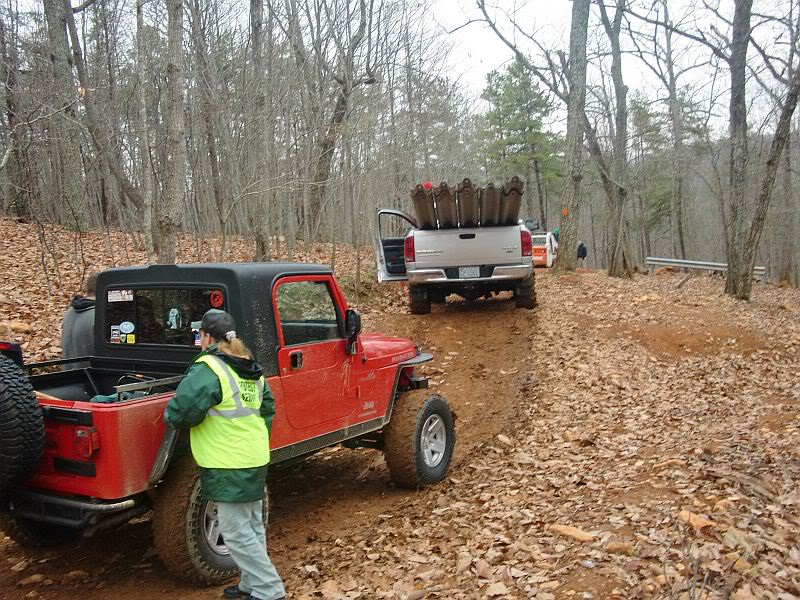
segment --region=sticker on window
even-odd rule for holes
[[[110,341],[112,343],[121,343],[120,330],[120,326],[111,326]]]
[[[123,321],[119,326],[121,334],[132,334],[135,330],[135,326],[132,322],[128,321]]]
[[[210,305],[214,308],[218,309],[222,307],[224,303],[224,296],[222,291],[218,290],[213,290],[210,294],[209,299]]]
[[[109,290],[107,293],[107,302],[129,302],[133,301],[133,290]]]

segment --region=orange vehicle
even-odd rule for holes
[[[533,267],[544,267],[548,268],[552,267],[554,261],[557,255],[558,247],[558,243],[552,233],[548,232],[544,233],[537,233],[532,236]]]

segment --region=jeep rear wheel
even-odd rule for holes
[[[37,470],[44,448],[44,424],[42,414],[33,388],[20,367],[6,356],[0,355],[0,498],[9,492],[15,484],[31,476]]]
[[[236,574],[238,570],[223,539],[218,522],[216,502],[202,500],[199,469],[188,455],[172,465],[165,481],[157,488],[152,523],[155,548],[161,560],[169,571],[176,576],[192,582],[207,584],[217,584],[226,581]],[[264,509],[264,521],[266,525],[268,511],[268,498],[265,494]]]
[[[0,531],[19,544],[28,547],[45,547],[58,545],[74,539],[78,535],[79,530],[65,526],[16,517],[9,514],[0,514]]]
[[[452,457],[455,441],[454,417],[446,400],[438,395],[430,395],[424,390],[418,390],[403,395],[397,399],[393,408],[391,420],[384,430],[384,452],[392,480],[399,486],[410,488],[422,487],[442,480],[447,474]]]

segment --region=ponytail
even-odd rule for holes
[[[252,354],[245,344],[239,339],[235,337],[229,340],[224,339],[216,341],[218,349],[226,355],[247,359],[253,359]]]

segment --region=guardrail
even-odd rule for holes
[[[675,259],[654,257],[646,257],[646,263],[649,271],[654,273],[655,267],[661,266],[722,272],[727,273],[728,266],[727,263],[720,263],[701,261],[696,261]],[[761,284],[765,286],[766,280],[766,267],[756,265],[753,269],[753,274],[758,277]]]

